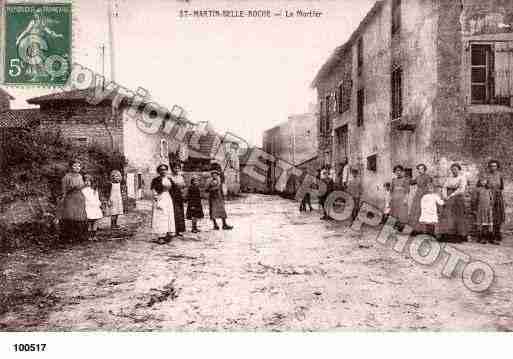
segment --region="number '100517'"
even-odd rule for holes
[[[45,351],[46,345],[47,344],[14,344],[14,350],[17,352],[33,352],[35,351],[40,352]]]

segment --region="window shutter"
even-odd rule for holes
[[[500,98],[509,97],[510,93],[510,60],[511,62],[510,55],[511,54],[508,42],[496,42],[495,45],[495,52],[494,56],[495,60],[494,66],[495,70],[495,95]]]

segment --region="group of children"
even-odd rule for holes
[[[69,162],[69,170],[63,177],[61,182],[62,188],[62,198],[58,205],[57,214],[60,236],[62,242],[73,242],[87,239],[96,240],[96,234],[98,226],[98,220],[106,216],[110,216],[111,220],[111,227],[114,229],[120,228],[117,224],[118,216],[123,214],[123,201],[121,193],[121,172],[117,170],[111,171],[110,182],[108,185],[103,187],[100,195],[97,180],[89,174],[82,175],[82,163],[75,159]],[[104,200],[102,205],[100,198]]]
[[[100,197],[97,180],[92,176],[87,174],[83,176],[84,182],[84,186],[81,191],[85,202],[85,210],[87,218],[88,238],[93,241],[97,240],[96,233],[98,229],[98,221],[105,216],[110,216],[111,229],[118,229],[120,228],[117,222],[119,215],[123,214],[123,202],[121,188],[122,174],[117,170],[113,170],[110,175],[111,180],[104,192],[106,200],[103,204]]]

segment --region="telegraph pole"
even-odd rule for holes
[[[109,29],[108,33],[109,39],[108,38],[109,44],[110,56],[110,81],[115,82],[115,43],[114,18],[118,18],[119,15],[118,10],[118,5],[117,0],[108,0],[108,27]]]

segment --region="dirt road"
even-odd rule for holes
[[[320,221],[318,211],[299,215],[296,203],[276,197],[256,195],[250,195],[227,204],[230,220],[236,228],[231,231],[212,231],[207,220],[201,223],[203,232],[196,236],[191,234],[168,245],[158,245],[150,242],[148,219],[141,217],[146,208],[126,219],[137,231],[132,237],[83,244],[64,249],[20,251],[1,256],[0,313],[0,330],[327,330],[513,330],[513,240],[509,236],[502,247],[467,242],[457,247],[473,257],[490,263],[496,274],[496,281],[487,293],[473,293],[466,288],[458,276],[447,278],[440,274],[440,267],[419,266],[406,254],[398,254],[391,249],[376,242],[377,230],[367,228],[359,239],[344,223]]]

